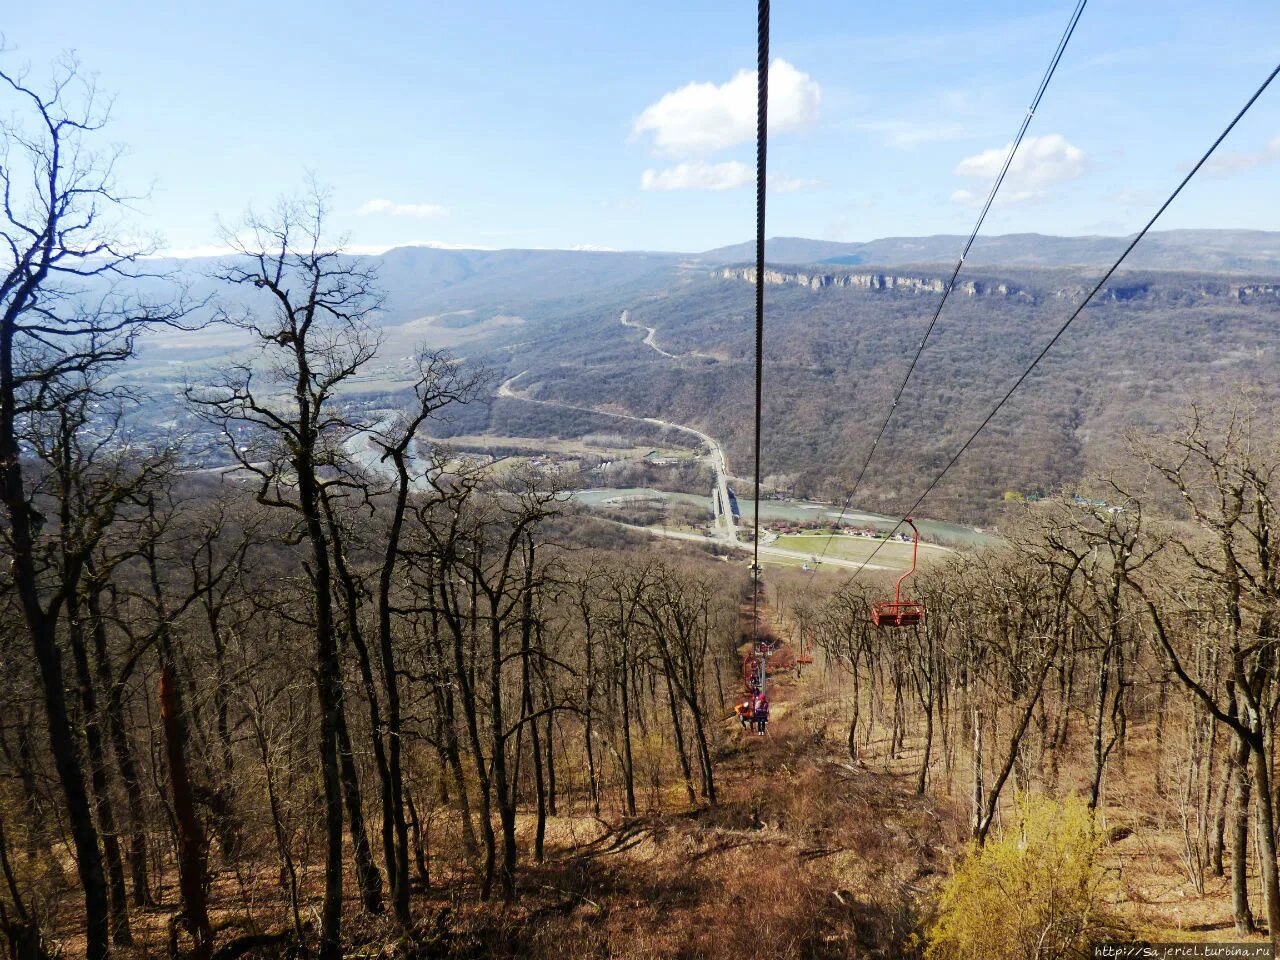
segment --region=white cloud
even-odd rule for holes
[[[641,188],[646,191],[666,191],[690,189],[719,191],[752,186],[755,182],[755,170],[748,165],[738,161],[714,163],[691,161],[658,170],[650,169],[644,171],[641,178]],[[769,174],[768,179],[768,188],[771,192],[788,193],[819,186],[818,180],[793,178],[782,174]]]
[[[1271,140],[1259,150],[1250,152],[1227,152],[1213,155],[1205,166],[1205,172],[1220,176],[1225,176],[1280,162],[1280,135]]]
[[[415,248],[426,248],[444,250],[473,250],[490,251],[500,249],[496,247],[471,243],[456,243],[443,241],[429,240],[427,241],[411,241],[395,243],[369,244],[355,244],[343,248],[343,252],[359,255],[377,255],[393,249],[410,247]]]
[[[441,217],[447,214],[447,209],[438,204],[420,203],[398,203],[383,199],[373,199],[366,202],[356,211],[357,215],[363,216],[377,214],[384,214],[393,216],[426,219]]]
[[[814,179],[807,179],[793,178],[783,174],[769,174],[767,182],[769,191],[777,193],[789,193],[814,188],[821,186],[821,181]]]
[[[681,164],[660,170],[646,169],[641,177],[641,189],[648,191],[665,191],[685,189],[724,190],[746,186],[754,182],[754,171],[745,164],[737,161],[710,163],[696,161]]]
[[[1128,207],[1153,205],[1159,201],[1156,195],[1150,191],[1125,188],[1111,193],[1103,198],[1110,204]]]
[[[856,123],[856,128],[877,134],[887,146],[902,149],[911,149],[929,143],[961,139],[969,135],[968,128],[956,121],[929,122],[899,119],[863,121]]]
[[[1018,203],[1042,197],[1050,187],[1077,179],[1086,171],[1086,154],[1057,133],[1025,138],[1010,168],[999,198],[1006,203]],[[989,149],[961,160],[955,169],[957,175],[991,183],[1000,172],[1011,145]],[[979,202],[979,194],[967,189],[959,189],[952,194],[952,200],[959,203],[972,204]]]
[[[668,93],[645,109],[635,121],[633,131],[636,136],[652,133],[654,145],[662,152],[683,156],[703,154],[754,140],[756,130],[757,75],[755,70],[741,70],[725,84],[691,83]],[[808,75],[781,59],[773,60],[769,73],[770,96],[769,125],[771,134],[796,129],[810,124],[816,119],[821,95],[820,85]]]

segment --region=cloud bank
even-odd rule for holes
[[[1258,150],[1250,152],[1228,152],[1216,154],[1205,164],[1205,172],[1220,176],[1225,176],[1280,162],[1280,135],[1272,139]]]
[[[686,189],[725,190],[746,186],[754,182],[754,171],[745,164],[737,161],[714,163],[696,161],[683,163],[660,170],[647,169],[642,175],[641,188],[647,191],[665,191]]]
[[[367,201],[356,211],[357,215],[364,216],[382,214],[399,217],[405,217],[419,219],[430,219],[442,217],[448,214],[446,208],[437,204],[423,203],[398,203],[384,199],[372,199]]]
[[[1028,137],[1024,139],[1006,177],[999,199],[1008,205],[1042,198],[1052,187],[1078,179],[1088,169],[1085,151],[1069,143],[1061,134],[1048,134],[1040,137]],[[955,169],[956,175],[990,183],[998,176],[1012,143],[962,159]],[[959,189],[952,194],[953,201],[969,204],[980,202],[980,195],[968,189]]]
[[[750,186],[755,183],[755,170],[743,162],[731,161],[716,163],[693,161],[658,170],[652,169],[645,170],[641,178],[641,189],[653,192],[692,189],[718,191]],[[788,193],[818,186],[818,180],[793,178],[782,174],[768,174],[767,187],[771,193]]]
[[[702,155],[754,140],[756,129],[757,74],[755,70],[742,70],[724,84],[692,83],[667,93],[644,110],[634,123],[633,133],[639,137],[651,134],[653,145],[662,153],[684,157]],[[809,76],[782,59],[773,60],[769,73],[770,94],[769,125],[771,134],[806,127],[816,120],[821,96],[820,85]]]

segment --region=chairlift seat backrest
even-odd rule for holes
[[[925,618],[925,608],[922,603],[901,599],[901,584],[915,573],[917,564],[918,544],[918,531],[911,517],[905,517],[904,522],[911,526],[913,533],[912,567],[898,579],[895,585],[895,596],[893,601],[882,601],[873,603],[871,607],[871,618],[874,625],[879,627],[898,628],[919,625]]]

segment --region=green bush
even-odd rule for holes
[[[1003,835],[969,851],[941,892],[936,919],[928,931],[927,960],[1050,960],[1088,956],[1090,942],[1115,936],[1117,929],[1107,909],[1113,892],[1102,859],[1104,842],[1084,801],[1073,798],[1061,803],[1045,799],[1019,798],[1014,823]]]

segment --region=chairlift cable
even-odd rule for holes
[[[1094,298],[1192,179],[1202,168],[1225,139],[1280,73],[1280,63],[1271,72],[1185,176],[1086,296],[969,437],[906,512],[905,517],[911,517],[997,414]],[[885,543],[893,537],[906,521],[904,516],[851,575],[850,582],[873,560]]]
[[[753,548],[752,581],[753,651],[759,642],[759,581],[760,575],[759,552],[759,513],[761,478],[762,399],[763,367],[765,243],[766,181],[770,1],[758,0],[757,123],[756,148],[756,259],[755,312],[754,485]],[[761,654],[759,665],[761,695],[765,687],[765,660]]]
[[[1002,168],[992,185],[975,223],[964,245],[960,256],[943,290],[940,300],[888,409],[850,491],[845,500],[833,529],[838,529],[857,492],[900,401],[956,283],[959,274],[1017,154],[1033,118],[1062,58],[1088,0],[1078,0],[1070,18],[1005,158]],[[819,557],[820,563],[830,546],[832,538],[828,538]]]

